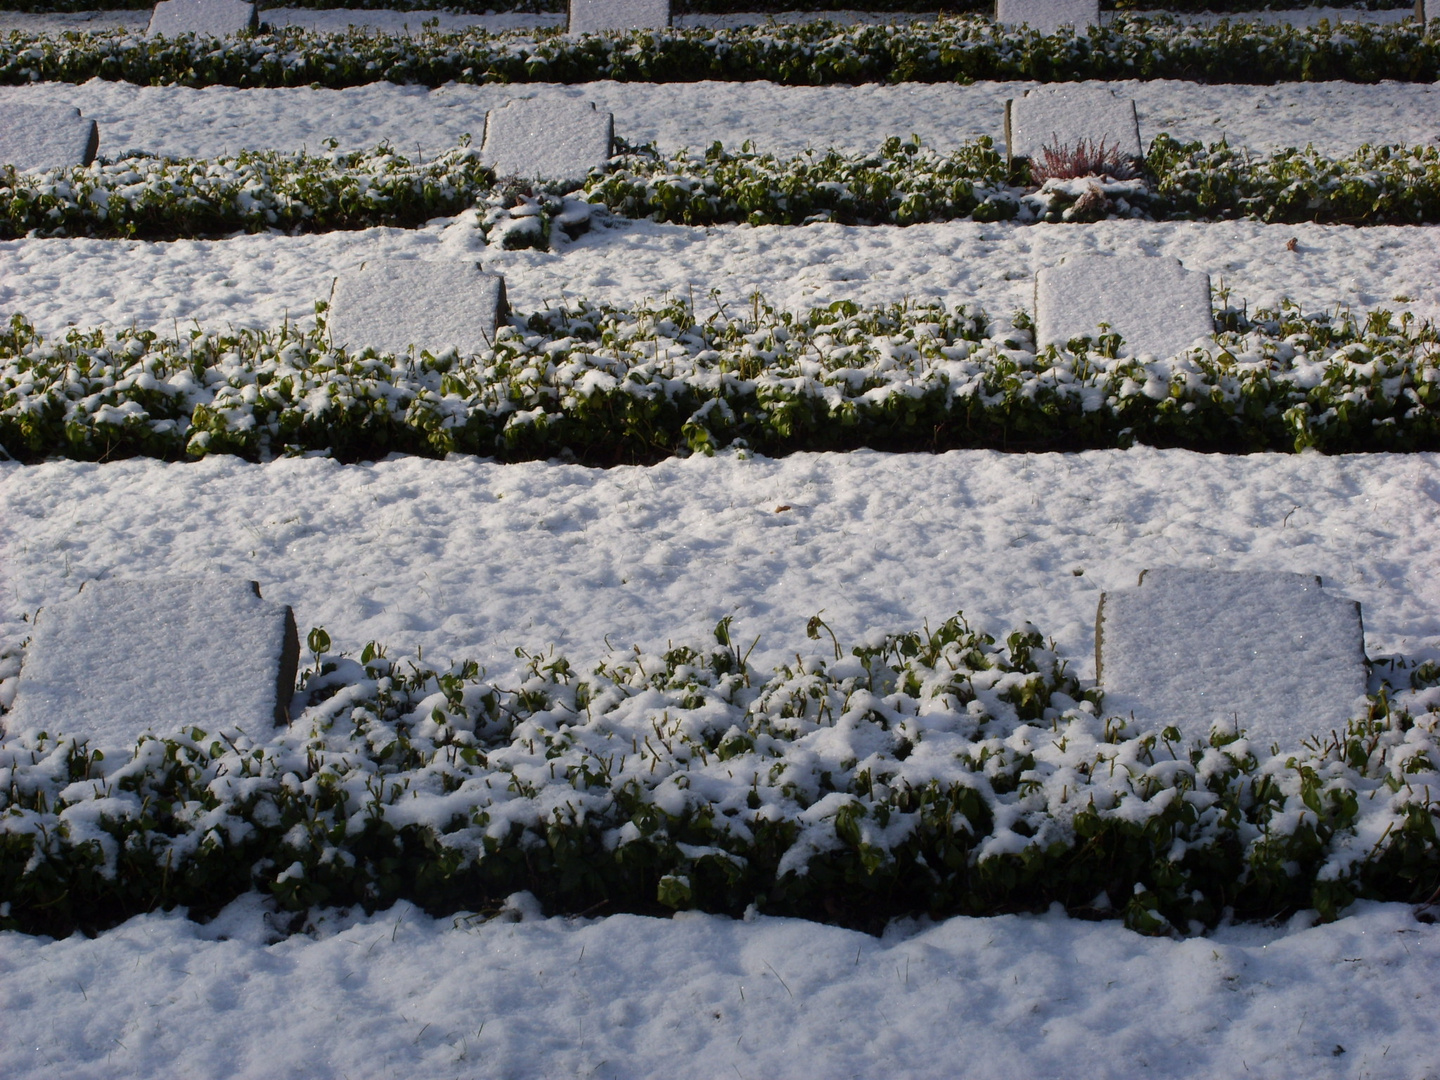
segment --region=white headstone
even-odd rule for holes
[[[671,26],[670,0],[569,0],[568,33],[574,34],[653,29],[662,29]]]
[[[1005,26],[1027,25],[1043,34],[1053,34],[1062,26],[1071,26],[1078,34],[1083,34],[1089,26],[1099,25],[1099,0],[996,0],[996,21]]]
[[[1115,150],[1123,157],[1143,158],[1134,99],[1117,97],[1109,87],[1062,83],[1031,88],[1022,98],[1006,101],[1005,129],[1009,157],[1039,159],[1045,147],[1076,149],[1083,143]]]
[[[583,181],[593,167],[603,167],[611,158],[613,139],[613,114],[599,112],[593,103],[569,99],[544,98],[538,99],[513,99],[501,108],[488,111],[480,158],[499,175],[554,181]]]
[[[95,121],[83,118],[78,109],[65,106],[0,103],[0,165],[12,165],[18,172],[87,165],[92,162],[98,149],[99,135]]]
[[[153,10],[146,32],[148,36],[162,35],[168,38],[174,38],[187,33],[203,36],[222,37],[256,30],[259,24],[257,4],[250,0],[160,0]]]
[[[1120,356],[1152,355],[1160,359],[1173,356],[1214,332],[1209,275],[1185,269],[1176,257],[1084,255],[1067,257],[1060,265],[1040,270],[1035,277],[1035,332],[1038,349],[1053,344],[1061,348],[1074,337],[1097,338],[1103,333],[1102,322],[1123,339]]]
[[[1145,724],[1176,725],[1186,737],[1206,738],[1215,722],[1237,722],[1262,757],[1274,743],[1283,751],[1297,749],[1301,740],[1340,730],[1362,707],[1368,684],[1359,604],[1323,592],[1319,577],[1292,573],[1162,569],[1144,571],[1137,588],[1103,594],[1097,615],[1097,673],[1105,695],[1105,715],[1133,715]]]
[[[409,260],[371,263],[337,280],[328,323],[333,344],[357,351],[369,346],[382,353],[405,356],[413,346],[436,354],[452,346],[462,355],[473,355],[492,347],[498,324],[507,309],[503,276],[483,272],[477,263],[466,261],[426,262]]]
[[[87,582],[74,597],[45,606],[38,614],[19,678],[13,709],[4,719],[7,735],[39,730],[87,739],[92,749],[126,748],[147,730],[165,736],[197,725],[208,731],[242,729],[254,735],[288,721],[287,712],[295,681],[299,652],[295,622],[290,607],[262,600],[257,583],[231,578],[111,579]]]

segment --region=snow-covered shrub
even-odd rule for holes
[[[1214,342],[1159,361],[1125,358],[1113,333],[1035,352],[1028,315],[1008,321],[931,302],[864,308],[842,301],[800,315],[773,309],[757,296],[749,309],[716,308],[703,318],[685,300],[628,309],[579,301],[512,319],[498,331],[495,348],[469,358],[447,353],[396,357],[334,349],[327,340],[322,306],[314,327],[290,323],[271,331],[197,329],[178,339],[132,328],[112,332],[74,328],[49,341],[16,315],[0,334],[0,447],[29,461],[57,454],[91,460],[138,454],[174,459],[226,452],[257,458],[325,449],[346,459],[377,459],[392,451],[437,455],[463,451],[512,460],[569,456],[595,463],[637,462],[734,445],[769,454],[846,449],[938,450],[961,447],[1071,449],[1148,444],[1234,452],[1315,448],[1328,451],[1440,449],[1440,337],[1435,327],[1377,311],[1362,322],[1347,314],[1221,310]]]
[[[204,718],[184,734],[142,738],[131,753],[101,757],[70,734],[61,715],[47,734],[9,738],[0,758],[0,927],[59,933],[111,924],[135,912],[182,903],[202,915],[256,885],[290,905],[416,902],[434,911],[482,910],[525,888],[559,911],[697,908],[738,914],[749,907],[873,928],[895,915],[1040,909],[1051,903],[1120,918],[1144,932],[1312,907],[1331,918],[1357,896],[1420,900],[1439,872],[1439,702],[1427,670],[1339,732],[1279,755],[1221,727],[1202,740],[1108,716],[1096,692],[1081,687],[1031,625],[996,640],[955,616],[936,629],[873,636],[855,648],[805,652],[765,677],[751,668],[727,618],[708,643],[614,654],[582,672],[555,654],[531,655],[518,686],[495,686],[473,660],[437,667],[392,660],[373,642],[356,658],[317,655],[299,694],[306,707],[287,729],[228,739],[209,734]]]
[[[843,25],[825,21],[719,29],[683,28],[570,38],[555,30],[490,34],[478,27],[446,32],[429,25],[419,34],[385,34],[358,27],[344,33],[317,33],[294,27],[225,40],[155,39],[124,30],[50,35],[13,31],[0,41],[0,83],[81,82],[96,78],[141,84],[346,87],[382,81],[440,86],[448,82],[487,83],[630,81],[764,80],[809,85],[987,80],[1175,79],[1263,84],[1292,81],[1395,79],[1428,82],[1440,77],[1440,42],[1417,24],[1321,23],[1312,27],[1236,22],[1205,27],[1120,15],[1078,36],[1066,28],[1049,37],[1027,29],[1000,27],[986,17],[971,15],[895,25]]]

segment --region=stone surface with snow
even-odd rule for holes
[[[1082,35],[1088,27],[1098,25],[1100,21],[1098,0],[996,0],[996,21],[1007,26],[1027,25],[1043,34],[1054,34],[1063,26],[1069,26]]]
[[[258,29],[258,7],[252,0],[161,0],[154,8],[146,31],[147,35],[159,35],[172,38],[188,33],[203,36],[222,37]]]
[[[481,157],[498,175],[553,181],[583,181],[592,168],[603,167],[611,157],[614,129],[613,114],[599,111],[592,102],[563,98],[514,99],[487,113]]]
[[[197,724],[211,731],[240,729],[259,736],[286,717],[298,661],[297,631],[290,607],[262,599],[257,583],[229,577],[203,576],[178,578],[111,578],[87,581],[75,595],[45,605],[38,613],[17,686],[13,709],[3,720],[6,735],[37,729],[87,739],[91,749],[126,748],[146,731],[165,735]]]
[[[1053,344],[1060,347],[1076,337],[1098,338],[1101,333],[1118,333],[1123,340],[1119,356],[1171,357],[1214,331],[1209,274],[1185,269],[1178,259],[1166,256],[1125,256],[1085,255],[1067,258],[1058,265],[1037,271],[1035,282],[1035,334],[1038,348]]]
[[[84,118],[76,107],[59,105],[8,103],[0,104],[0,165],[12,165],[18,172],[87,165],[94,159],[99,143],[98,127],[93,119]]]
[[[1097,615],[1096,664],[1108,715],[1132,715],[1143,724],[1175,724],[1185,737],[1205,737],[1214,724],[1237,723],[1262,755],[1273,743],[1282,751],[1298,748],[1300,742],[1339,729],[1363,706],[1367,677],[1360,604],[1323,591],[1319,577],[1299,573],[1165,568],[1142,571],[1137,588],[1102,593]]]
[[[458,260],[426,262],[408,260],[371,262],[337,280],[330,315],[331,341],[355,352],[368,346],[382,352],[405,356],[412,347],[437,353],[453,346],[461,355],[472,355],[492,346],[499,319],[506,309],[505,285],[502,276],[483,272],[477,262]]]
[[[1084,144],[1116,150],[1122,157],[1143,158],[1135,101],[1120,97],[1107,87],[1095,85],[1058,84],[1032,88],[1023,97],[1006,101],[1005,128],[1007,152],[1011,158],[1038,158],[1046,147],[1075,149]]]
[[[572,34],[594,33],[665,28],[671,24],[671,6],[669,0],[569,0],[568,32]]]

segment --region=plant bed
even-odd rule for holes
[[[1440,76],[1440,42],[1418,23],[1293,26],[1229,22],[1207,27],[1185,25],[1175,20],[1120,16],[1079,36],[1067,30],[1051,35],[1000,26],[983,17],[965,16],[904,25],[839,25],[828,21],[722,29],[691,28],[569,38],[558,29],[493,34],[479,28],[394,35],[361,28],[329,35],[293,27],[227,39],[153,38],[125,31],[49,35],[11,31],[0,43],[0,84],[24,85],[39,81],[79,83],[95,78],[149,85],[265,87],[316,86],[338,88],[381,82],[438,86],[448,83],[577,83],[601,80],[660,82],[767,80],[790,85],[821,85],[988,80],[1175,79],[1253,84],[1330,80],[1376,83],[1384,79],[1429,82]]]
[[[145,330],[72,330],[49,342],[16,315],[0,338],[0,447],[28,462],[58,455],[94,461],[139,454],[177,460],[222,452],[258,459],[323,450],[347,460],[379,459],[389,453],[474,453],[509,460],[561,458],[609,466],[737,446],[773,455],[805,450],[1084,449],[1146,444],[1226,452],[1322,450],[1330,453],[1440,449],[1440,352],[1436,328],[1378,311],[1362,323],[1351,316],[1221,310],[1214,342],[1167,359],[1116,359],[1120,340],[1105,332],[1035,353],[1027,314],[1001,325],[979,312],[921,303],[867,309],[842,301],[800,315],[774,311],[757,296],[749,312],[700,317],[685,301],[627,310],[585,303],[510,318],[491,352],[463,358],[452,352],[398,358],[336,349],[327,343],[322,304],[314,329],[290,324],[271,331],[192,331],[188,338],[166,338]]]
[[[945,155],[896,136],[872,153],[807,152],[790,158],[715,144],[699,156],[683,150],[669,155],[623,143],[605,170],[594,170],[581,185],[533,183],[496,175],[467,144],[415,161],[383,145],[371,151],[319,154],[246,151],[232,157],[178,160],[137,155],[83,166],[22,173],[0,166],[0,238],[74,236],[160,240],[218,237],[237,232],[316,232],[384,226],[417,227],[439,217],[474,211],[473,223],[486,242],[509,248],[553,246],[556,230],[572,231],[599,206],[613,215],[687,224],[797,225],[827,220],[850,225],[903,225],[960,220],[1033,222],[1084,221],[1107,217],[1356,224],[1426,224],[1440,222],[1440,147],[1365,146],[1346,158],[1332,159],[1307,148],[1257,157],[1220,144],[1180,143],[1161,133],[1153,143],[1140,177],[1089,176],[1084,168],[1061,169],[1037,190],[1024,162],[1013,177],[987,137]],[[1069,161],[1062,148],[1048,167]]]
[[[98,755],[64,729],[13,735],[0,749],[0,928],[59,934],[110,926],[136,912],[182,904],[200,916],[257,886],[291,907],[361,904],[371,910],[407,898],[436,913],[484,909],[525,888],[555,911],[761,910],[877,929],[896,914],[985,914],[1062,905],[1081,915],[1118,918],[1142,933],[1311,908],[1332,919],[1356,897],[1417,901],[1432,889],[1439,864],[1435,671],[1418,668],[1405,690],[1377,696],[1347,728],[1275,754],[1220,726],[1198,741],[1106,715],[1097,691],[1083,689],[1031,625],[996,641],[955,616],[936,629],[876,637],[845,651],[817,615],[806,630],[824,648],[761,677],[724,619],[708,644],[612,655],[582,674],[554,654],[527,656],[529,672],[518,688],[495,687],[472,660],[439,667],[393,661],[373,642],[356,659],[325,656],[329,635],[314,629],[300,697],[310,705],[285,731],[224,740],[208,734],[203,718],[183,734],[142,738],[131,754]]]

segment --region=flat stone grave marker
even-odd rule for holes
[[[1011,160],[1022,158],[1041,160],[1044,148],[1073,150],[1084,144],[1115,151],[1122,157],[1136,159],[1143,158],[1134,99],[1119,98],[1110,88],[1069,84],[1051,84],[1030,89],[1022,98],[1007,100],[1005,110],[1005,131],[1007,154]]]
[[[613,114],[599,112],[593,103],[568,99],[512,99],[501,108],[488,111],[480,158],[499,175],[551,181],[583,181],[593,167],[602,167],[610,160],[613,144]]]
[[[146,32],[147,36],[163,35],[169,39],[188,33],[203,36],[221,37],[257,30],[259,23],[257,4],[250,0],[160,0],[153,10]]]
[[[1036,272],[1035,300],[1037,349],[1053,344],[1062,348],[1074,337],[1099,338],[1102,321],[1123,340],[1121,355],[1135,357],[1149,354],[1161,359],[1173,356],[1214,332],[1209,274],[1185,269],[1176,258],[1168,256],[1127,256],[1085,255],[1068,257],[1058,265]]]
[[[466,261],[426,262],[410,260],[369,263],[337,281],[330,310],[329,326],[332,343],[357,352],[368,346],[382,353],[405,356],[412,347],[437,353],[453,346],[461,355],[473,355],[492,347],[498,325],[507,308],[504,280],[500,275],[483,272],[478,263]]]
[[[16,104],[0,104],[0,165],[12,165],[18,172],[89,165],[93,160],[99,145],[98,128],[94,120],[83,118],[79,110],[69,106]]]
[[[1099,0],[996,0],[996,22],[1008,26],[1026,24],[1043,34],[1054,34],[1062,26],[1069,25],[1079,34],[1083,34],[1088,27],[1099,24]]]
[[[671,25],[671,11],[670,0],[568,0],[568,33],[575,34],[667,28]]]
[[[1097,676],[1105,692],[1105,715],[1133,715],[1145,724],[1174,725],[1188,738],[1208,738],[1212,724],[1237,721],[1261,757],[1275,744],[1284,750],[1298,749],[1301,740],[1344,729],[1368,689],[1360,604],[1324,592],[1317,576],[1281,572],[1228,572],[1171,568],[1143,571],[1137,588],[1103,593],[1096,616]]]
[[[37,616],[17,684],[13,709],[5,718],[6,734],[40,730],[86,739],[93,750],[129,748],[147,730],[163,736],[197,725],[207,731],[243,729],[254,735],[286,722],[300,655],[295,621],[290,607],[262,600],[257,582],[220,577],[164,579],[110,579],[87,582],[74,597],[45,606]]]

